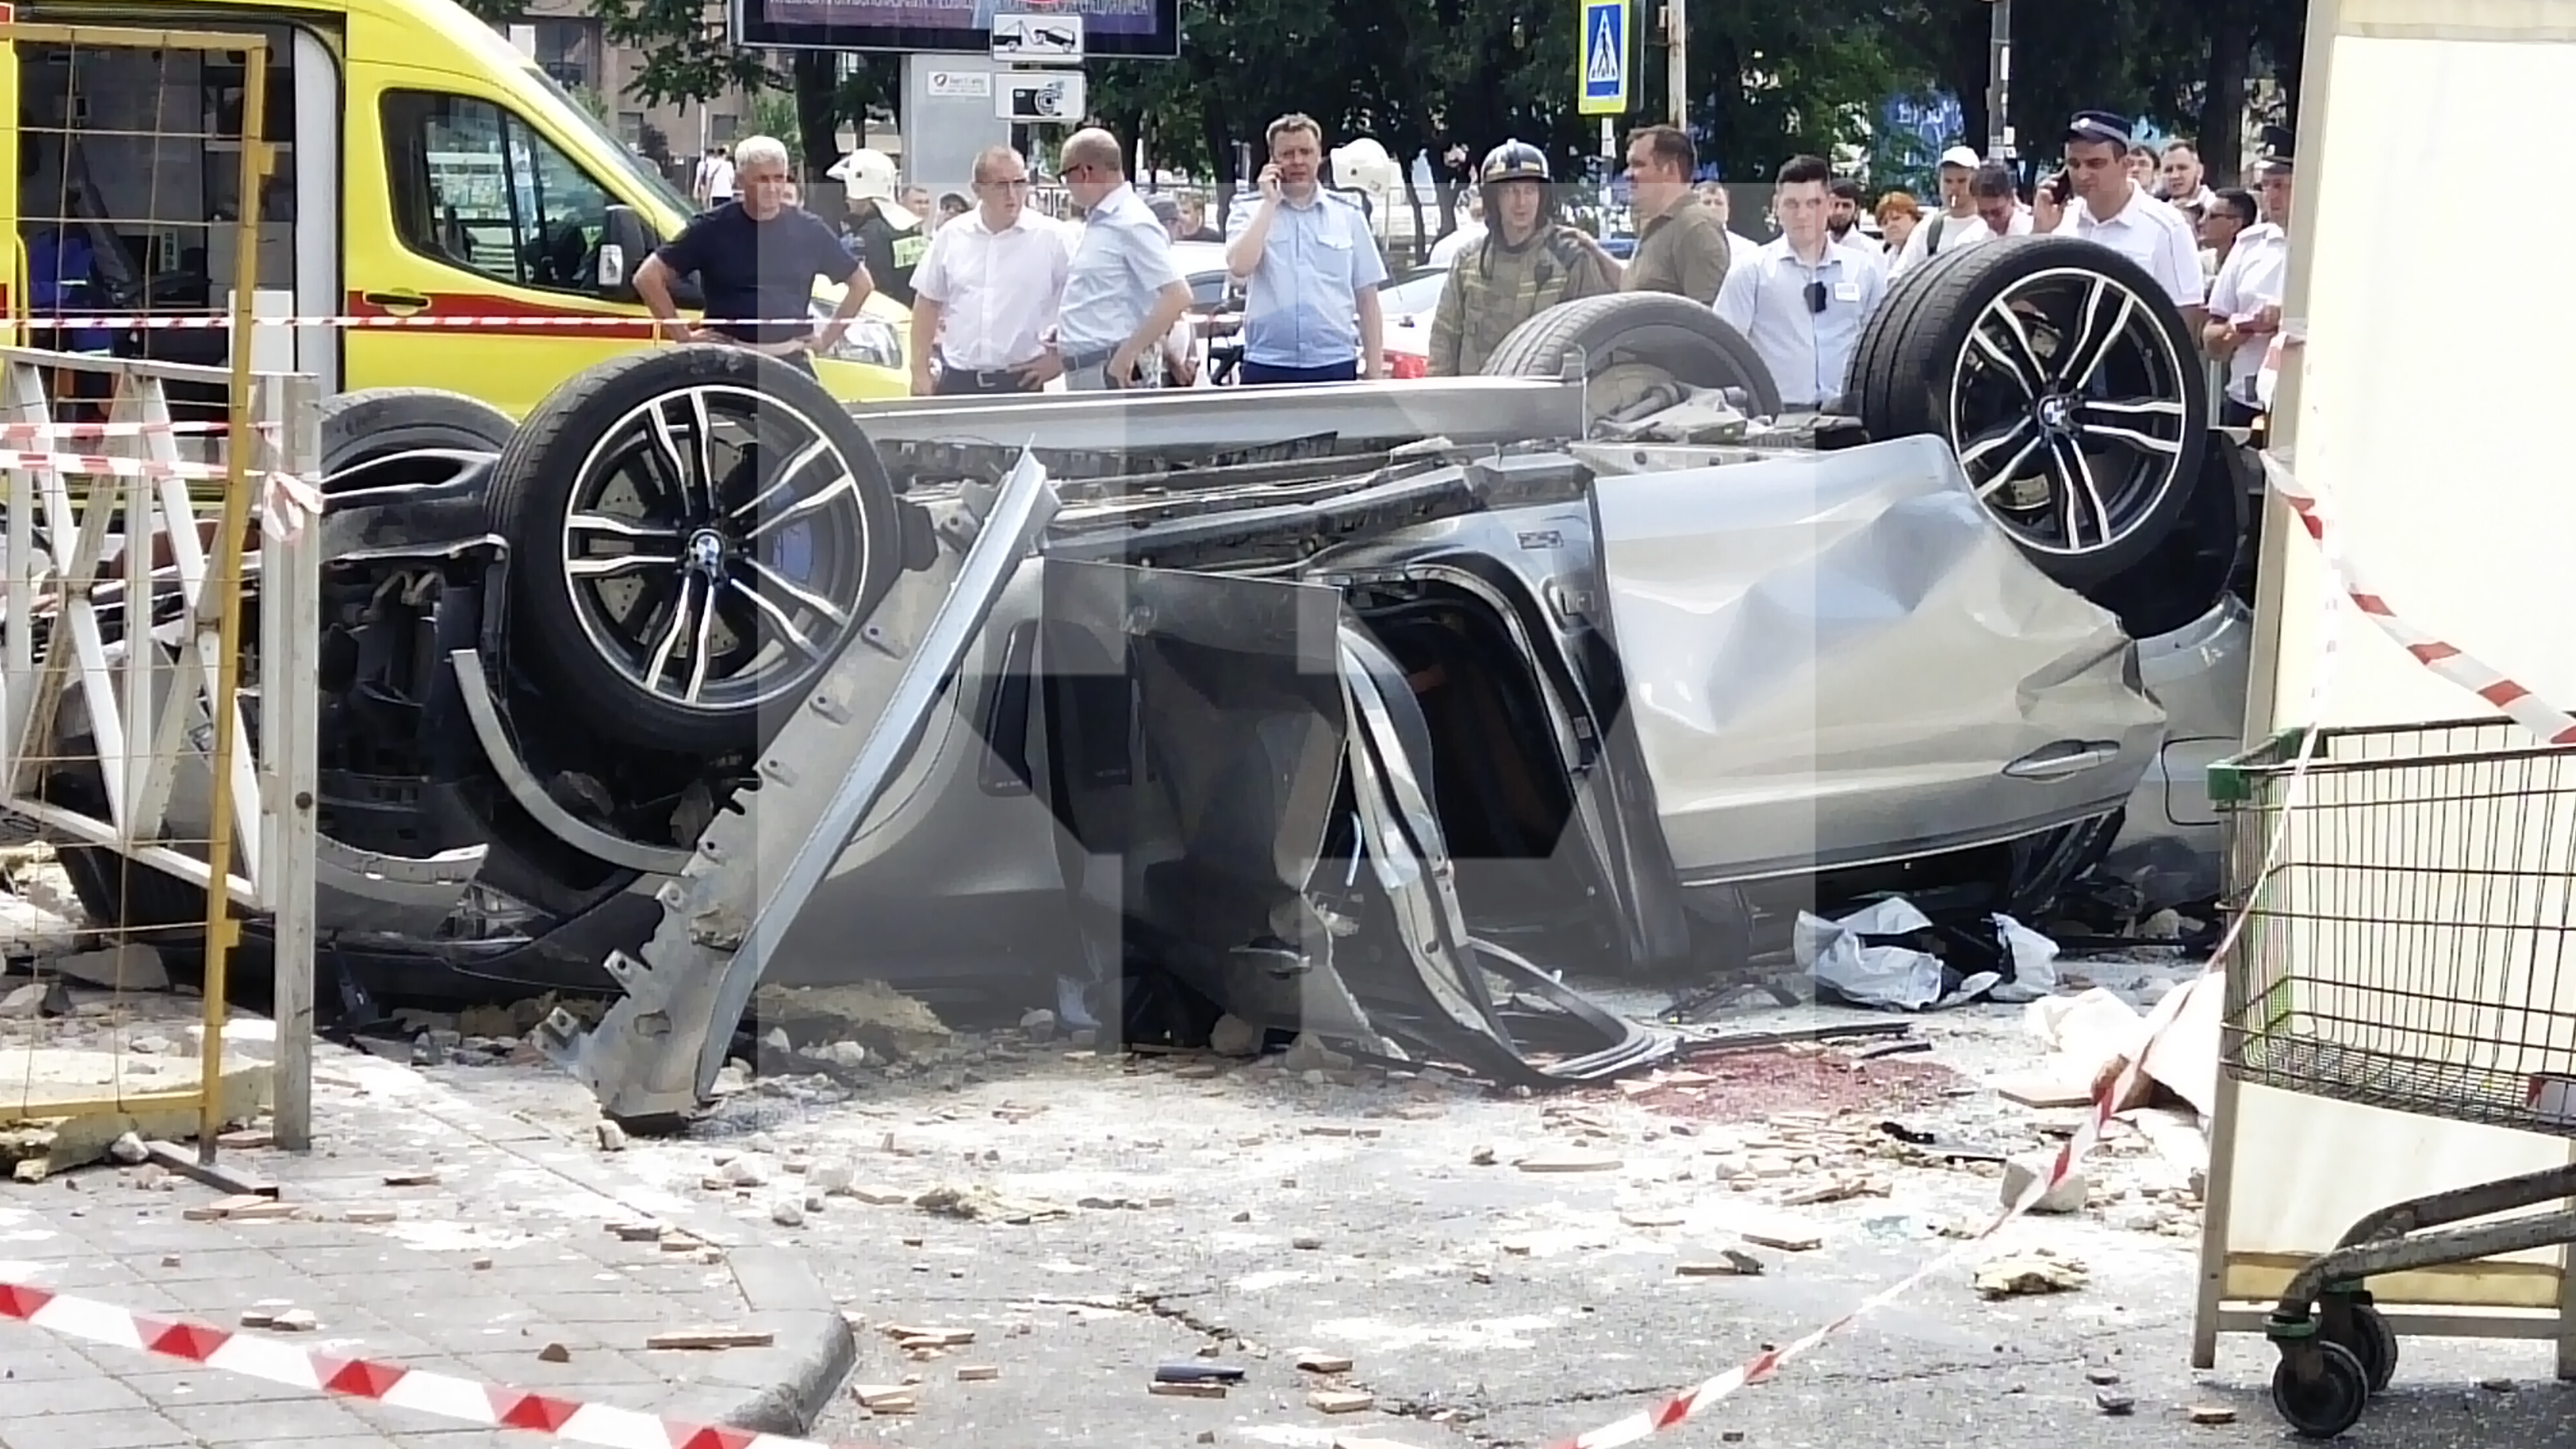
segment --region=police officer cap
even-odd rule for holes
[[[2288,128],[2276,125],[2267,125],[2262,128],[2258,161],[2263,167],[2284,170],[2292,170],[2295,145],[2294,133]]]
[[[2125,150],[2133,144],[2130,120],[2118,114],[2099,110],[2078,111],[2068,124],[2066,139],[2070,141],[2102,142],[2116,144]]]
[[[1551,170],[1544,152],[1535,146],[1515,139],[1502,143],[1487,154],[1479,168],[1478,179],[1480,185],[1491,185],[1505,181],[1528,180],[1544,182],[1551,180]]]

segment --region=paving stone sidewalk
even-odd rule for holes
[[[278,1220],[197,1219],[221,1194],[153,1166],[85,1168],[42,1183],[0,1185],[0,1282],[28,1283],[150,1314],[236,1329],[253,1306],[305,1308],[318,1322],[289,1341],[332,1356],[359,1356],[691,1421],[783,1433],[802,1433],[844,1380],[856,1353],[848,1324],[798,1254],[738,1242],[740,1225],[637,1181],[597,1146],[485,1108],[399,1064],[325,1047],[316,1059],[316,1151],[228,1148],[223,1161],[279,1184],[282,1202],[307,1211]],[[0,1449],[159,1449],[163,1446],[399,1446],[405,1449],[547,1444],[542,1434],[474,1428],[382,1404],[310,1394],[148,1355],[52,1337],[24,1324],[0,1322]],[[769,1345],[715,1350],[647,1349],[651,1334],[699,1328],[767,1330]]]

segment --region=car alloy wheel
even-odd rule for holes
[[[562,522],[561,565],[577,619],[599,656],[642,693],[688,711],[737,712],[792,697],[830,660],[853,627],[871,545],[858,470],[821,423],[796,407],[737,384],[693,386],[649,398],[612,423],[581,463]]]
[[[2117,548],[2182,486],[2192,410],[2183,390],[2203,385],[2200,370],[2178,352],[2157,308],[2121,280],[2097,271],[2056,267],[2017,279],[1988,301],[1966,331],[1952,374],[1949,397],[1950,431],[1971,486],[2028,551],[2077,557]]]

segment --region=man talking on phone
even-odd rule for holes
[[[1289,114],[1271,123],[1266,133],[1272,159],[1259,175],[1259,204],[1232,211],[1226,257],[1230,274],[1247,282],[1240,378],[1245,385],[1314,383],[1376,378],[1383,372],[1382,319],[1378,290],[1388,280],[1385,265],[1363,212],[1320,184],[1323,153],[1319,123],[1302,114]]]

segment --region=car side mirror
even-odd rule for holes
[[[599,249],[596,282],[599,293],[607,299],[624,302],[637,300],[633,284],[633,271],[654,248],[654,238],[641,216],[628,206],[612,205],[606,208],[602,241]]]

